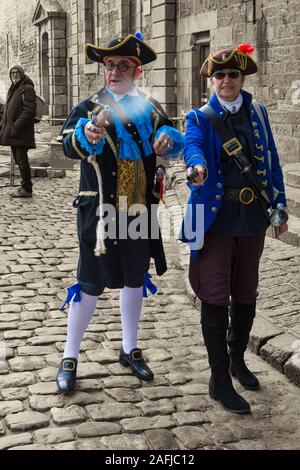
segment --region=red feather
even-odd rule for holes
[[[240,44],[237,48],[236,50],[238,50],[246,54],[247,54],[251,55],[253,52],[255,48],[250,44]]]

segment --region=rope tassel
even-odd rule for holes
[[[103,190],[102,179],[100,170],[99,166],[96,161],[96,156],[90,155],[88,158],[88,162],[92,164],[95,170],[97,177],[98,182],[99,198],[99,220],[97,225],[96,234],[96,244],[94,252],[96,256],[100,256],[106,253],[106,249],[104,239],[104,230],[105,226],[103,218]]]

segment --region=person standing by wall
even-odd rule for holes
[[[15,162],[19,167],[21,178],[21,186],[15,191],[11,193],[11,197],[32,197],[32,184],[31,171],[28,156],[28,150],[36,147],[34,133],[34,119],[36,112],[36,94],[33,81],[25,74],[22,67],[16,65],[11,68],[9,75],[12,83],[8,91],[7,98],[2,117],[0,135],[0,144],[4,146],[10,146],[12,151],[13,157]]]

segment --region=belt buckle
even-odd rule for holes
[[[235,137],[234,137],[223,144],[222,146],[229,157],[230,156],[235,156],[242,148],[242,146],[238,139]]]
[[[248,187],[243,187],[245,188],[242,188],[239,194],[239,199],[242,204],[247,205],[251,204],[253,201],[255,197],[255,194],[252,188]],[[250,198],[249,200],[245,200],[243,199],[244,195],[249,194],[250,192]]]

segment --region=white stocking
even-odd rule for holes
[[[122,326],[122,344],[124,352],[127,354],[131,352],[131,350],[137,347],[137,336],[140,317],[142,308],[143,300],[143,286],[136,288],[125,287],[120,290],[120,307]]]
[[[84,335],[85,331],[91,320],[96,307],[98,296],[92,296],[80,291],[81,298],[80,302],[71,302],[68,317],[67,340],[64,353],[64,358],[68,357],[71,358],[78,358],[80,348],[80,344]]]

